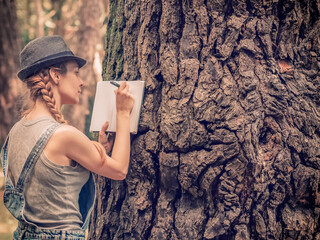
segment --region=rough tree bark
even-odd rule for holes
[[[320,112],[319,90],[320,48],[319,19],[320,3],[316,0],[268,0],[264,1],[244,0],[212,0],[114,1],[110,2],[110,18],[108,24],[105,67],[109,73],[104,76],[107,81],[120,74],[123,80],[146,80],[146,92],[140,124],[140,133],[133,137],[130,171],[125,181],[110,181],[97,176],[98,194],[89,234],[90,239],[295,239],[320,239],[320,196],[319,192],[320,168]],[[120,34],[122,38],[121,46],[115,51],[114,45]]]
[[[15,0],[0,0],[0,71],[0,147],[2,144],[10,129],[17,120],[18,114],[15,110],[15,103],[19,94],[21,94],[22,84],[16,75],[19,68],[19,49],[21,49],[21,45],[20,38],[18,34],[17,18],[16,13],[16,4]]]

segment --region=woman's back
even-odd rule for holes
[[[26,180],[24,189],[26,204],[24,210],[24,215],[27,221],[34,223],[39,227],[65,230],[69,229],[80,230],[83,223],[78,204],[79,194],[83,185],[88,181],[90,172],[77,163],[73,166],[64,166],[56,164],[49,160],[43,152]],[[56,123],[55,119],[48,117],[31,120],[23,118],[14,126],[9,135],[8,156],[8,160],[9,174],[15,186],[20,175],[21,171],[28,156],[41,134],[50,126]]]

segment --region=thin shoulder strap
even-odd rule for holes
[[[34,166],[41,154],[47,142],[51,136],[53,132],[60,124],[61,123],[55,123],[45,130],[45,131],[40,137],[32,149],[24,165],[19,178],[17,182],[16,189],[17,191],[22,192],[24,187],[25,180],[28,175],[28,173],[32,170]]]
[[[1,155],[0,158],[3,169],[4,176],[6,177],[7,171],[7,147],[9,139],[9,136],[7,136],[7,137],[1,151]]]
[[[7,162],[8,149],[9,137],[11,132],[15,127],[17,125],[14,125],[11,129],[9,133],[6,138],[5,142],[2,147],[0,158],[1,164],[2,162],[3,171],[5,179],[5,183],[6,187],[14,188],[10,178],[7,177],[8,173],[8,160]]]

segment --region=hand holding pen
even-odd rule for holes
[[[130,114],[133,107],[134,101],[134,99],[132,95],[129,90],[129,85],[124,81],[123,81],[120,86],[117,82],[113,81],[110,81],[111,84],[118,87],[115,91],[116,99],[116,104],[117,114],[128,113]]]

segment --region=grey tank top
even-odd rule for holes
[[[41,228],[48,228],[64,230],[77,230],[81,229],[83,222],[78,203],[79,198],[79,194],[83,186],[89,179],[90,172],[77,163],[75,166],[64,166],[56,164],[50,161],[43,152],[27,178],[25,184],[24,190],[25,202],[24,215],[27,221],[36,225]],[[56,123],[54,119],[47,117],[34,120],[27,120],[23,118],[15,124],[9,134],[8,151],[8,167],[12,182],[16,185],[25,162],[31,150],[42,133],[52,124]]]

